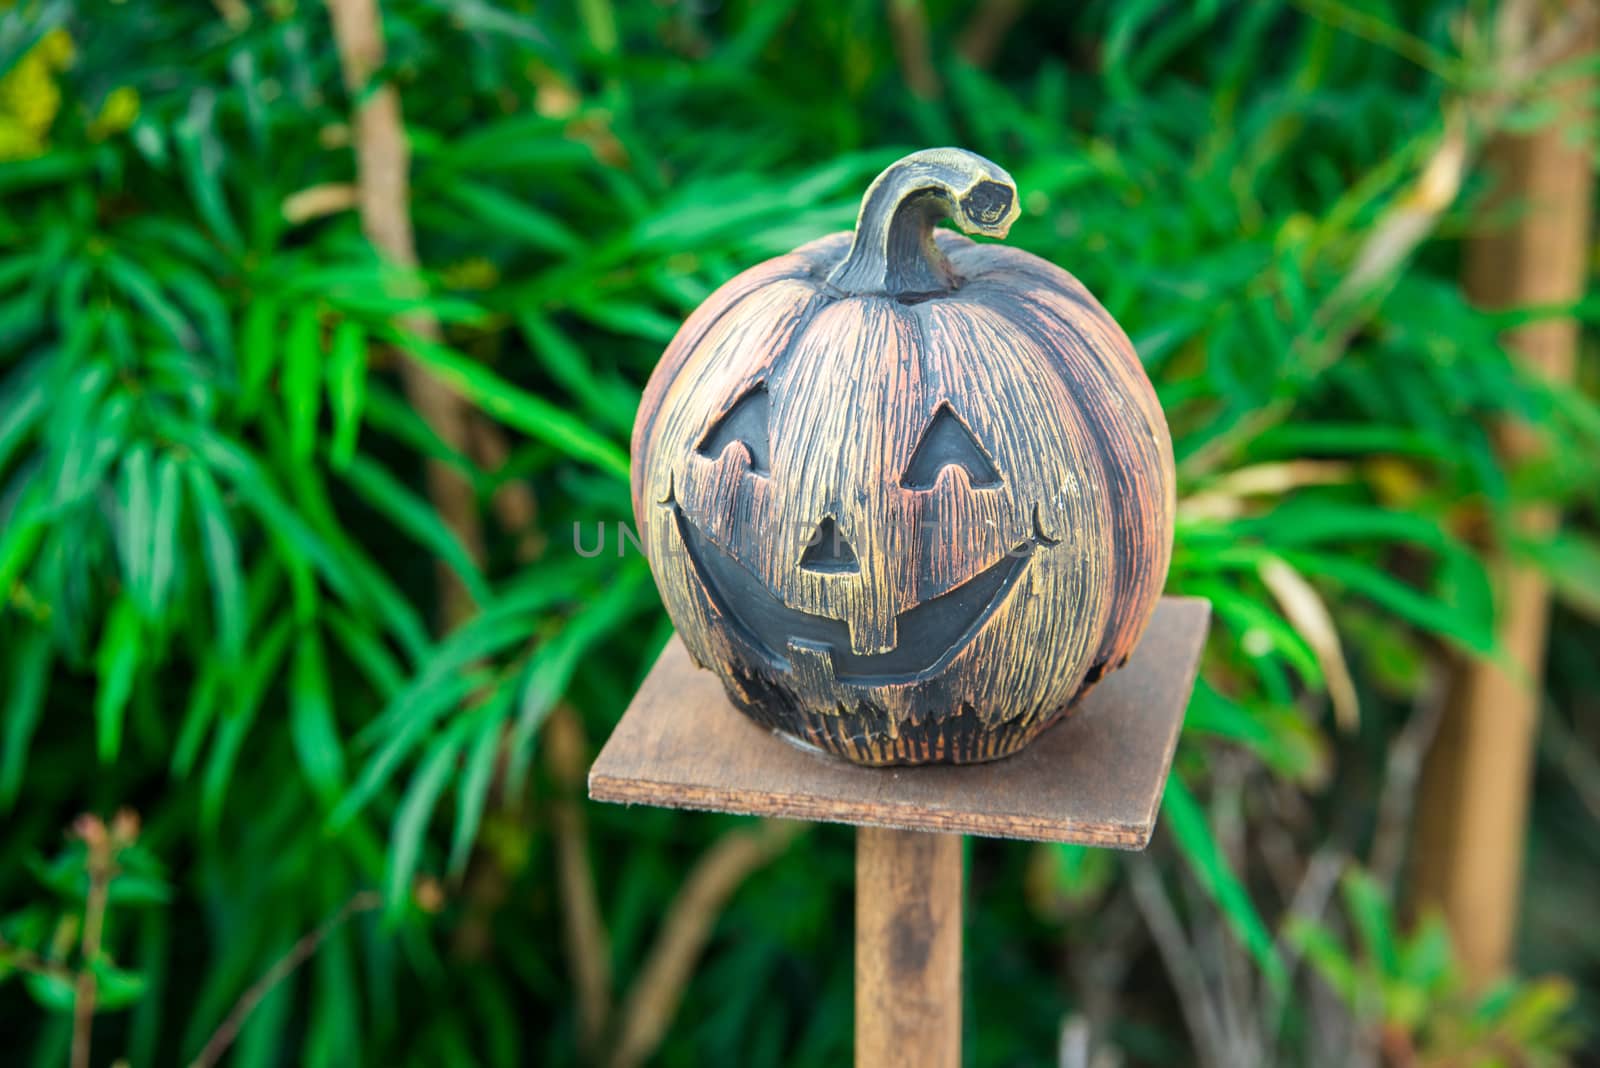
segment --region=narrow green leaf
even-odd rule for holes
[[[202,825],[209,831],[215,830],[220,819],[223,803],[239,753],[269,687],[276,681],[291,635],[291,621],[283,617],[250,652],[241,674],[228,693],[230,707],[225,709],[212,741],[210,753],[202,775],[200,813]]]
[[[347,319],[340,322],[334,331],[327,373],[327,390],[333,418],[333,432],[329,457],[336,468],[346,467],[354,456],[366,401],[368,345],[363,331],[359,325]]]
[[[237,668],[236,660],[230,656],[216,656],[202,653],[197,678],[191,687],[184,717],[173,748],[170,766],[172,774],[179,779],[187,779],[192,771],[207,733],[219,709],[221,688],[225,677],[229,677]]]
[[[1491,620],[1475,613],[1461,612],[1459,607],[1428,596],[1368,565],[1355,560],[1323,553],[1293,551],[1282,554],[1305,574],[1335,581],[1368,598],[1402,618],[1426,630],[1457,642],[1473,652],[1488,654],[1496,650]]]
[[[335,553],[279,491],[271,474],[253,457],[236,443],[215,435],[197,434],[197,442],[201,455],[229,479],[234,489],[270,534],[290,574],[295,590],[297,611],[304,617],[313,610],[314,593],[309,570],[314,569],[346,601],[359,599],[358,590],[348,562]]]
[[[133,971],[117,968],[102,958],[95,961],[92,969],[96,977],[96,1011],[113,1011],[126,1008],[135,1003],[144,995],[147,985],[144,977]]]
[[[1202,580],[1187,583],[1184,592],[1209,599],[1218,615],[1235,627],[1241,638],[1255,630],[1270,640],[1265,652],[1275,652],[1287,659],[1310,686],[1320,689],[1324,684],[1324,676],[1315,654],[1302,636],[1279,615],[1259,599],[1248,595],[1223,582]],[[1257,655],[1255,651],[1247,647],[1247,655]]]
[[[1223,696],[1203,678],[1197,681],[1183,724],[1184,731],[1211,735],[1243,745],[1275,771],[1304,783],[1322,782],[1328,769],[1327,741],[1297,708],[1275,709],[1256,700],[1249,707]]]
[[[321,640],[314,626],[301,626],[289,677],[290,734],[302,770],[317,796],[330,805],[342,789],[344,773],[344,753],[335,718]]]
[[[1324,928],[1301,919],[1293,920],[1288,930],[1289,938],[1311,965],[1335,991],[1346,1005],[1354,1006],[1360,1003],[1366,986],[1354,963],[1336,939]]]
[[[496,763],[504,736],[505,714],[516,694],[514,686],[506,685],[498,689],[473,718],[476,735],[467,754],[458,792],[456,818],[452,838],[448,869],[452,877],[458,876],[464,871],[480,826]]]
[[[373,382],[366,396],[364,415],[367,424],[393,438],[423,459],[437,460],[449,466],[474,487],[474,492],[484,498],[491,492],[491,479],[477,467],[472,459],[443,441],[436,432],[405,399]],[[549,451],[544,445],[539,448]]]
[[[133,445],[126,455],[121,466],[120,494],[122,507],[119,539],[124,578],[131,596],[142,610],[147,610],[151,602],[150,589],[150,571],[154,516],[150,448],[142,442]]]
[[[1249,443],[1250,454],[1257,456],[1284,456],[1297,458],[1312,454],[1348,455],[1355,454],[1386,453],[1438,459],[1449,457],[1452,443],[1412,429],[1358,423],[1310,422],[1291,422],[1266,429]]]
[[[350,555],[349,564],[360,590],[363,608],[371,608],[371,615],[398,643],[402,651],[413,660],[420,660],[432,642],[428,627],[417,606],[404,596],[397,585],[372,562],[362,557]]]
[[[362,1056],[362,1036],[371,1017],[367,999],[371,987],[357,967],[352,947],[353,935],[347,926],[331,932],[311,964],[314,969],[313,991],[308,1000],[309,1021],[305,1051],[305,1068],[345,1068],[349,1065],[365,1063],[370,1059]],[[323,877],[324,884],[333,884],[335,893],[345,892],[344,875],[335,871],[334,878]]]
[[[48,396],[43,378],[36,366],[24,367],[13,373],[6,381],[7,388],[0,394],[0,471],[4,471],[10,460],[13,452],[40,423],[47,410]]]
[[[235,361],[230,308],[215,279],[205,275],[177,260],[164,259],[158,273],[164,285],[189,313],[186,318],[203,340],[207,358],[232,369]]]
[[[241,385],[240,407],[248,415],[258,409],[277,364],[280,341],[279,329],[280,307],[276,299],[269,296],[257,296],[249,301],[240,333]]]
[[[212,126],[219,96],[214,89],[195,89],[189,96],[189,106],[185,115],[172,129],[173,141],[177,148],[181,168],[200,215],[219,240],[232,251],[242,249],[244,242],[233,219],[222,184],[222,173],[228,153]]]
[[[490,186],[469,180],[458,178],[439,189],[443,196],[487,225],[488,231],[511,237],[538,250],[574,256],[585,250],[584,241],[553,217],[536,209],[523,200]]]
[[[365,621],[359,621],[335,607],[328,607],[324,620],[337,643],[361,670],[381,698],[390,699],[405,683],[405,675],[395,657],[379,638],[365,629]]]
[[[229,519],[210,471],[201,463],[187,463],[184,468],[194,497],[204,556],[210,580],[215,625],[222,650],[229,659],[237,658],[243,650],[245,627],[245,611],[237,545]]]
[[[41,1007],[51,1012],[68,1013],[72,1011],[75,1000],[75,984],[71,979],[53,972],[29,972],[24,975],[24,983],[29,993]]]
[[[462,581],[475,603],[482,605],[492,597],[477,565],[455,534],[444,522],[435,508],[393,477],[386,469],[362,456],[354,456],[344,472],[351,487],[376,510],[387,517],[426,548],[446,562]]]
[[[148,599],[144,607],[148,618],[154,619],[164,613],[175,572],[180,542],[183,507],[183,472],[179,463],[171,454],[163,453],[157,460],[155,474],[155,490],[148,576]]]
[[[1395,938],[1393,912],[1380,887],[1370,875],[1358,870],[1353,870],[1345,876],[1342,888],[1346,910],[1366,952],[1372,957],[1381,975],[1391,978],[1398,977],[1400,963]]]
[[[1417,928],[1400,952],[1400,972],[1406,980],[1426,990],[1436,991],[1453,977],[1454,961],[1450,932],[1442,915],[1437,912],[1430,912],[1423,916]]]
[[[1600,621],[1600,540],[1575,529],[1565,529],[1546,541],[1524,541],[1518,545],[1518,550],[1545,573],[1558,596],[1572,608],[1592,620]]]
[[[1258,533],[1278,548],[1304,547],[1331,541],[1356,541],[1369,543],[1375,540],[1407,541],[1446,553],[1464,553],[1466,549],[1430,517],[1396,510],[1344,504],[1321,498],[1288,502],[1261,517],[1242,524],[1246,530]]]
[[[517,316],[518,325],[528,343],[550,374],[582,404],[584,411],[621,435],[627,435],[631,429],[638,396],[618,383],[605,381],[596,374],[594,360],[545,317],[533,311],[525,311]]]
[[[440,794],[448,781],[461,748],[461,739],[455,731],[436,740],[408,787],[396,815],[392,835],[392,847],[386,883],[386,899],[390,911],[397,912],[409,901],[411,885],[421,853],[423,839]]]
[[[13,586],[31,562],[49,528],[43,508],[35,504],[40,480],[30,479],[26,483],[12,512],[0,526],[0,604],[10,599]]]
[[[314,305],[301,308],[292,316],[285,343],[283,371],[280,382],[292,454],[300,462],[308,460],[314,451],[323,373],[322,326],[318,309]]]
[[[126,707],[139,671],[143,643],[137,607],[129,597],[116,599],[108,614],[96,656],[98,683],[95,704],[98,755],[102,764],[112,763],[119,754]]]
[[[611,299],[579,302],[574,309],[587,320],[607,330],[648,341],[663,346],[672,340],[681,324],[679,320],[641,303]]]
[[[111,253],[102,260],[101,267],[107,279],[124,293],[132,303],[165,332],[180,347],[187,350],[199,348],[199,337],[181,310],[164,295],[154,277],[132,261]]]
[[[550,711],[565,693],[573,674],[586,651],[647,602],[640,596],[648,573],[638,568],[625,572],[567,621],[559,632],[536,649],[529,659],[519,700],[519,708],[510,741],[509,780],[519,785],[525,775],[535,733]]]
[[[469,172],[526,170],[544,177],[561,172],[570,172],[594,163],[594,151],[590,146],[564,137],[562,120],[530,113],[519,113],[482,123],[445,142],[430,159],[428,171]]]
[[[588,424],[544,399],[513,386],[468,357],[445,346],[392,330],[387,336],[391,342],[426,365],[442,383],[482,408],[487,414],[578,459],[593,464],[619,480],[627,480],[629,468],[627,454],[615,442],[595,432]]]
[[[315,301],[327,309],[354,321],[373,321],[425,313],[445,324],[484,325],[488,314],[482,306],[460,297],[428,292],[416,271],[369,259],[354,262],[326,264],[310,261],[297,264],[292,276],[278,280],[280,296],[289,301]]]
[[[354,783],[341,800],[327,821],[329,831],[341,831],[387,783],[397,766],[426,735],[436,721],[474,692],[491,683],[489,677],[482,672],[448,674],[441,678],[426,678],[426,685],[408,687],[385,716],[395,721],[378,749],[362,768]]]
[[[0,811],[9,810],[17,797],[24,777],[30,744],[42,712],[54,657],[47,628],[37,626],[26,628],[7,650],[7,686],[0,705],[0,715],[3,719],[3,734],[0,738]]]

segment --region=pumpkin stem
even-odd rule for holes
[[[887,295],[905,299],[949,292],[960,283],[951,265],[933,241],[933,228],[939,220],[950,217],[963,232],[1004,238],[1019,212],[1014,181],[1002,168],[982,157],[959,148],[936,148],[913,153],[892,164],[875,179],[864,196],[852,247],[827,280],[836,288],[853,295]]]

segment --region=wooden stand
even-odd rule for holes
[[[855,1057],[859,1065],[916,1065],[928,1068],[957,1068],[961,1063],[961,946],[963,882],[962,839],[957,835],[863,827],[857,832]]]
[[[1163,599],[1141,643],[1126,666],[1108,677],[1071,717],[1012,758],[982,765],[876,769],[856,766],[792,745],[748,720],[728,703],[715,676],[696,669],[679,641],[669,643],[590,770],[589,794],[599,800],[860,825],[857,844],[856,1063],[865,1066],[954,1066],[960,1064],[962,868],[961,834],[1027,839],[1141,850],[1150,839],[1209,620],[1209,604],[1201,599]]]

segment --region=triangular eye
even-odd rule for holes
[[[907,489],[923,490],[932,488],[940,472],[945,466],[953,464],[964,467],[973,487],[991,487],[999,484],[1000,477],[992,461],[971,432],[955,414],[946,402],[936,410],[901,479],[901,485]]]
[[[701,455],[714,459],[721,455],[728,445],[736,441],[743,443],[751,456],[751,471],[762,476],[769,474],[770,443],[768,426],[770,404],[765,386],[757,385],[738,400],[730,410],[708,431],[697,450]]]

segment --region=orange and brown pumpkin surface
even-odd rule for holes
[[[1065,712],[1134,649],[1159,598],[1171,555],[1175,477],[1169,432],[1152,388],[1124,332],[1075,277],[1030,253],[934,229],[946,217],[967,233],[1002,238],[1018,214],[1017,191],[1007,172],[974,153],[946,148],[917,152],[888,167],[866,191],[855,232],[828,236],[737,275],[692,314],[669,346],[646,389],[633,434],[633,508],[667,610],[695,661],[719,673],[733,702],[758,722],[853,762],[876,764],[983,761],[1014,753]]]

